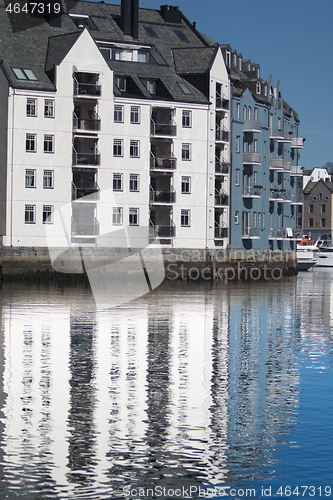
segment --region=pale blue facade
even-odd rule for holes
[[[296,239],[301,236],[302,218],[302,168],[298,166],[299,150],[303,148],[304,138],[298,138],[298,117],[294,110],[282,99],[280,83],[273,86],[272,77],[267,81],[260,79],[260,66],[243,60],[241,55],[231,50],[230,46],[224,46],[223,52],[230,74],[232,95],[231,106],[231,145],[230,206],[230,247],[236,249],[265,249],[296,250]]]

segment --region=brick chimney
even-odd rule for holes
[[[139,6],[139,0],[121,0],[121,21],[120,26],[124,34],[132,36],[133,39],[138,39],[138,28]]]

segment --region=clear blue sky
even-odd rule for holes
[[[229,44],[247,59],[260,64],[262,78],[267,79],[272,73],[274,85],[280,79],[283,99],[298,112],[300,120],[299,136],[306,137],[305,147],[301,153],[300,165],[308,169],[317,166],[322,166],[328,161],[333,162],[333,63],[332,59],[333,37],[333,0],[281,0],[277,2],[270,0],[176,0],[169,2],[158,0],[139,0],[142,7],[157,9],[163,4],[167,3],[177,5],[191,22],[195,21],[197,29],[221,44]],[[108,3],[120,4],[120,0],[104,0]]]

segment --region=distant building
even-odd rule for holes
[[[331,182],[331,176],[328,172],[327,169],[318,167],[314,167],[312,170],[310,169],[303,170],[303,189],[305,188],[309,181],[313,182],[317,182],[321,179],[327,182]]]
[[[329,241],[333,241],[333,221],[332,217],[333,197],[333,182],[328,182],[321,179],[316,182],[309,181],[304,190],[303,219],[303,234],[314,240],[321,239]]]
[[[295,238],[300,236],[302,225],[302,168],[298,164],[299,152],[303,147],[304,139],[298,136],[299,119],[297,113],[282,99],[280,82],[274,87],[271,76],[267,82],[260,77],[260,66],[242,58],[242,54],[238,54],[228,45],[222,47],[225,60],[230,74],[232,99],[231,118],[232,122],[231,149],[232,174],[230,182],[231,201],[230,206],[230,248],[254,248],[291,249],[295,248]]]

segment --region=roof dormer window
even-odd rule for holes
[[[95,24],[90,18],[88,15],[78,14],[74,14],[70,13],[69,15],[72,20],[77,27],[78,28],[87,28],[91,30],[98,30],[97,26]]]
[[[114,82],[115,84],[121,92],[126,92],[126,78],[121,76],[115,76],[114,78]]]
[[[261,84],[262,83],[258,82],[256,84],[256,92],[257,94],[261,94]]]

